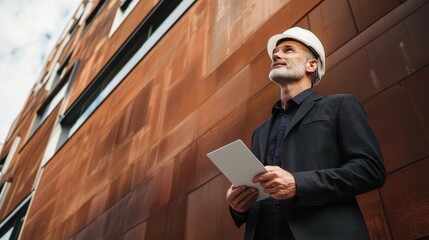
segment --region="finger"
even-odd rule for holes
[[[259,182],[272,180],[275,176],[276,175],[271,172],[266,173],[260,174],[256,176],[251,180],[255,183],[259,183]]]
[[[270,188],[274,187],[278,185],[278,183],[272,180],[268,180],[266,181],[261,181],[260,184],[262,188]]]
[[[246,195],[238,204],[235,208],[236,211],[243,212],[247,211],[250,207],[256,200],[258,196],[258,193],[256,189],[251,189],[250,194]]]
[[[229,190],[227,192],[227,199],[228,201],[232,201],[245,190],[246,190],[247,187],[243,186],[235,187],[236,186],[231,186]]]
[[[276,191],[276,187],[265,187],[267,188],[263,188],[264,192],[268,194],[274,194],[278,191]]]
[[[259,174],[253,177],[252,181],[253,183],[257,183],[261,181],[262,175],[266,174],[264,173],[260,174]]]
[[[269,166],[265,166],[265,169],[269,172],[276,171],[280,169],[280,167],[276,166],[271,166],[267,165]]]
[[[233,201],[234,205],[239,206],[241,202],[242,202],[249,196],[253,194],[255,194],[256,189],[252,188],[247,188],[234,198]]]
[[[240,201],[239,209],[243,211],[247,211],[256,200],[258,196],[258,192],[255,192],[253,193],[247,197],[241,202]]]

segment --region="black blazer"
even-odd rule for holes
[[[281,159],[281,167],[291,172],[295,179],[297,187],[297,196],[291,200],[283,200],[284,212],[296,240],[305,239],[369,239],[368,232],[366,226],[355,197],[357,195],[381,187],[385,180],[386,175],[383,163],[382,155],[374,134],[368,122],[363,108],[358,98],[352,95],[334,95],[321,97],[313,92],[300,106],[286,130]],[[252,137],[252,152],[264,163],[269,131],[273,119],[269,119],[255,130]],[[256,202],[246,214],[241,215],[231,212],[237,226],[247,222],[244,239],[253,239],[260,203]]]

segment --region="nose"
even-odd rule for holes
[[[278,60],[282,58],[279,56],[279,51],[277,51],[273,53],[272,56],[272,60],[274,63],[277,59]]]

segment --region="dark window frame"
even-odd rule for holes
[[[9,153],[9,151],[0,161],[0,176],[2,175],[1,172],[2,173],[4,165],[5,165],[7,157],[8,157]]]
[[[94,20],[95,18],[101,11],[107,2],[106,0],[100,0],[96,6],[93,10],[88,16],[85,21],[83,32],[89,27]]]
[[[125,12],[133,0],[125,0],[121,2],[120,7],[119,7],[122,12]]]

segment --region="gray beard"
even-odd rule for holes
[[[270,71],[269,76],[270,80],[277,83],[281,85],[284,84],[288,82],[292,82],[297,81],[301,79],[305,76],[305,72],[304,68],[298,68],[296,65],[292,70],[288,67],[284,67],[273,69]]]

